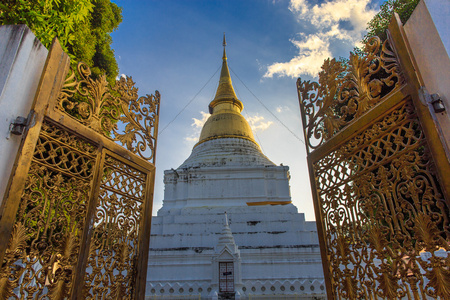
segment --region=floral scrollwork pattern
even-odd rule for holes
[[[322,211],[329,271],[333,278],[333,291],[337,299],[450,299],[450,208],[443,197],[426,140],[412,103],[407,101],[399,104],[389,114],[343,144],[338,148],[314,163],[319,206]]]
[[[366,44],[363,53],[351,53],[349,60],[345,62],[327,59],[322,66],[322,70],[319,74],[319,82],[303,81],[299,78],[297,82],[297,87],[303,118],[303,123],[308,149],[314,150],[341,130],[348,124],[361,116],[369,109],[380,102],[381,98],[404,83],[402,72],[399,67],[397,55],[388,38],[382,45],[378,37],[373,37]]]
[[[138,91],[131,77],[122,77],[111,87],[106,79],[105,75],[92,79],[90,68],[85,64],[80,62],[77,67],[77,72],[71,71],[66,79],[59,96],[56,109],[66,113],[88,127],[125,146],[128,150],[146,159],[154,162],[159,115],[160,95],[157,90],[154,95],[138,96]]]
[[[144,189],[147,175],[111,157],[107,156],[103,171],[104,175],[100,187],[100,193],[94,218],[93,237],[90,246],[85,279],[86,284],[82,296],[87,299],[97,298],[104,299],[133,299],[134,292],[132,283],[136,275],[138,248],[138,238],[141,226],[145,195]]]
[[[97,149],[87,142],[65,131],[50,123],[44,122],[35,150],[31,167],[16,217],[15,224],[8,245],[0,274],[0,299],[67,299],[70,295],[76,265],[86,216],[86,210],[89,200],[89,193]]]

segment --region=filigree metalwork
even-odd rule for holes
[[[152,191],[160,98],[159,92],[139,98],[131,78],[122,78],[110,87],[104,76],[93,78],[87,65],[79,63],[76,72],[70,72],[64,81],[70,62],[56,39],[51,48],[29,116],[30,121],[25,130],[0,211],[0,230],[4,235],[0,247],[0,256],[2,263],[0,270],[0,299],[143,299],[145,295],[145,285],[147,265],[147,255],[150,233]]]
[[[108,156],[105,163],[97,208],[95,213],[93,235],[89,251],[88,265],[86,271],[85,280],[86,284],[83,293],[85,298],[108,299],[130,299],[134,296],[133,285],[128,284],[134,280],[137,266],[138,235],[140,230],[145,196],[144,190],[146,178],[145,174],[113,158]]]
[[[154,95],[138,96],[138,90],[134,85],[131,77],[122,77],[116,81],[114,86],[110,87],[104,75],[93,80],[89,67],[83,63],[78,63],[77,72],[72,71],[66,80],[60,94],[55,108],[70,115],[83,124],[113,140],[119,142],[129,150],[145,159],[154,161],[158,123],[160,99],[160,95],[157,90]]]
[[[427,143],[411,102],[404,102],[394,110],[368,128],[313,164],[318,191],[319,205],[322,211],[329,270],[333,277],[333,289],[337,299],[450,299],[450,208],[443,197],[435,173],[433,161],[430,156]]]
[[[91,182],[93,175],[92,170],[94,165],[96,148],[87,142],[68,133],[52,124],[44,122],[42,128],[26,184],[16,217],[14,228],[9,241],[0,275],[0,299],[64,299],[70,295],[74,273],[74,268],[77,262],[81,236],[84,226]]]
[[[319,76],[319,82],[303,81],[298,79],[297,86],[303,117],[303,125],[309,151],[315,149],[328,140],[348,124],[365,113],[370,108],[379,103],[381,98],[403,83],[403,80],[395,51],[387,39],[381,47],[379,37],[373,37],[368,41],[362,54],[351,53],[348,63],[339,62],[334,59],[325,61]]]

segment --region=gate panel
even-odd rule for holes
[[[77,72],[71,71],[65,80],[69,65],[68,57],[55,40],[50,51],[21,145],[2,208],[0,231],[4,238],[0,245],[0,257],[3,263],[0,272],[0,299],[144,299],[145,290],[155,167],[155,160],[160,94],[138,97],[137,89],[130,77],[120,79],[111,87],[104,76],[92,79],[89,67],[82,63],[78,64]]]
[[[398,54],[388,32],[388,40],[382,45],[375,39],[371,39],[366,46],[366,51],[362,56],[352,55],[347,67],[333,60],[325,63],[318,83],[298,81],[299,96],[307,146],[308,158],[324,271],[329,299],[450,299],[450,199],[446,199],[446,187],[441,175],[449,172],[448,160],[441,160],[439,165],[435,164],[436,140],[430,141],[430,118],[417,101],[417,81],[413,81],[410,64],[405,68],[407,53]]]
[[[142,223],[145,207],[147,174],[140,170],[136,169],[110,154],[106,154],[102,171],[99,196],[94,215],[93,233],[91,238],[85,278],[85,287],[83,293],[83,297],[91,299],[132,299],[134,285],[128,284],[136,280],[136,272],[139,241],[139,235],[142,230]]]
[[[39,298],[45,295],[52,299],[62,299],[69,295],[80,248],[81,238],[84,227],[87,206],[89,201],[97,152],[97,148],[85,141],[49,122],[44,122],[36,146],[24,191],[22,195],[16,217],[14,228],[5,255],[2,272],[2,299],[8,299]]]
[[[450,211],[443,198],[426,141],[411,102],[407,101],[402,103],[390,113],[367,129],[345,143],[340,148],[314,163],[318,191],[326,234],[326,243],[329,247],[328,258],[338,298],[351,299],[366,297],[392,299],[406,297],[417,299],[425,299],[427,294],[437,296],[436,290],[442,284],[432,279],[434,271],[443,276],[446,272],[446,258],[435,250],[448,248],[449,233],[442,230],[448,228]],[[412,276],[419,273],[424,276]]]

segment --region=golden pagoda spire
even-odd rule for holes
[[[203,126],[199,141],[194,147],[202,143],[213,139],[230,138],[239,138],[249,140],[256,144],[250,125],[240,113],[243,109],[243,105],[236,95],[233,87],[227,63],[225,34],[224,33],[223,42],[224,51],[223,49],[221,76],[220,74],[219,84],[214,98],[209,105],[209,111],[211,115]]]
[[[234,102],[240,109],[241,112],[243,108],[242,102],[238,100],[238,99],[233,88],[228,66],[226,52],[225,48],[227,44],[226,43],[225,33],[224,32],[223,41],[223,47],[224,47],[223,51],[221,75],[220,76],[219,85],[217,89],[216,94],[213,100],[209,106],[210,113],[212,113],[214,107],[220,103],[227,102]]]
[[[223,60],[226,60],[227,59],[226,54],[225,48],[227,44],[226,43],[226,39],[225,34],[224,32],[223,39],[223,45],[224,49],[223,52]]]

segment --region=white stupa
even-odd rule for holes
[[[224,47],[221,75],[216,95],[209,106],[211,115],[203,127],[199,140],[184,163],[175,170],[167,170],[164,174],[165,189],[163,206],[152,220],[146,294],[146,299],[266,299],[277,299],[289,297],[297,299],[325,299],[325,287],[315,222],[306,222],[304,217],[291,202],[289,187],[289,167],[277,166],[264,155],[255,141],[249,124],[241,114],[243,105],[234,92],[227,64],[227,59]]]

